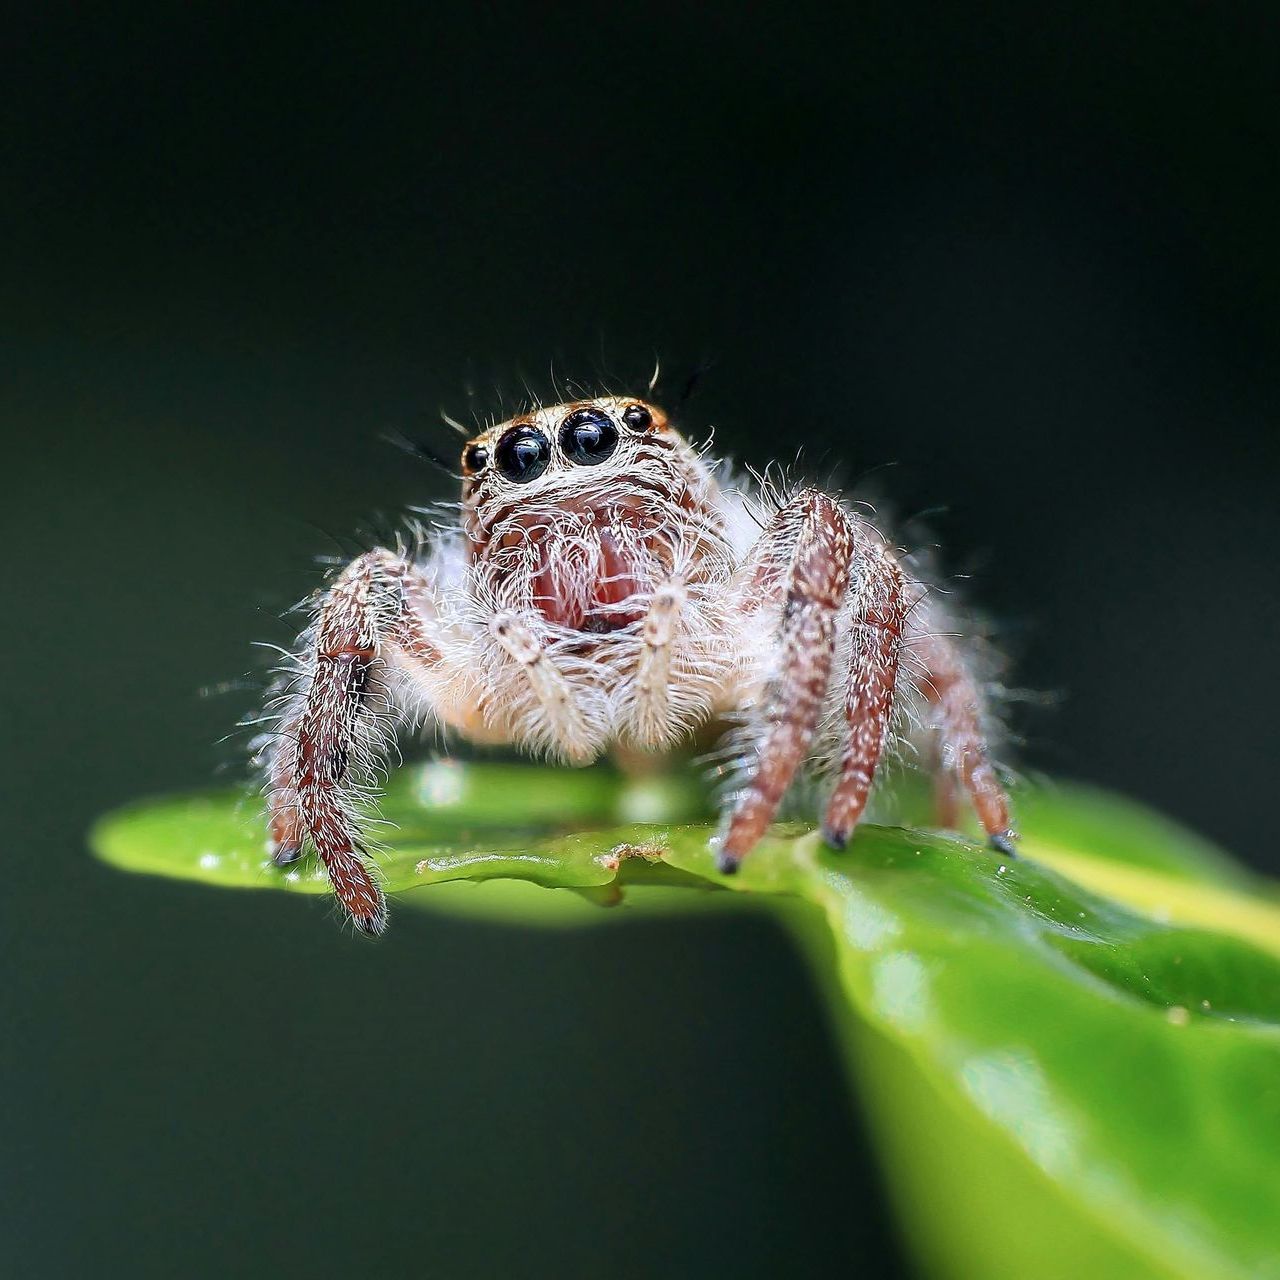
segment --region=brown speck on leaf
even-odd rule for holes
[[[649,862],[660,861],[667,851],[665,846],[657,843],[638,844],[624,843],[616,846],[607,853],[599,856],[600,865],[609,871],[616,872],[620,869],[623,860],[629,858],[640,858]]]

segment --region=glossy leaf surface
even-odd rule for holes
[[[846,852],[832,853],[807,828],[781,828],[728,880],[714,871],[700,792],[693,779],[623,784],[609,772],[436,764],[398,772],[388,792],[380,867],[394,902],[540,924],[597,923],[625,911],[736,907],[775,910],[811,959],[885,1155],[913,1247],[931,1274],[962,1276],[1280,1276],[1280,908],[1272,890],[1194,836],[1115,797],[1067,787],[1027,790],[1018,797],[1025,856],[1013,862],[965,839],[916,828],[863,826]],[[99,856],[119,867],[231,887],[325,893],[324,878],[309,861],[282,872],[267,860],[257,800],[226,794],[147,802],[106,819],[93,836]],[[904,798],[903,817],[923,816]]]

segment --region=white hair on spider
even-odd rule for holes
[[[387,911],[363,842],[376,801],[381,766],[404,724],[434,727],[474,742],[503,743],[571,764],[586,764],[609,750],[666,752],[710,727],[722,725],[723,820],[715,842],[720,868],[731,873],[766,832],[788,790],[805,773],[830,777],[822,831],[832,846],[843,846],[865,809],[882,762],[898,745],[920,743],[916,756],[936,774],[940,821],[953,827],[966,794],[994,846],[1013,855],[1008,802],[990,758],[988,701],[952,612],[870,519],[846,500],[767,471],[741,478],[680,435],[660,407],[631,396],[603,396],[532,408],[467,439],[461,454],[461,502],[421,511],[408,539],[364,553],[331,579],[268,708],[274,727],[260,742],[275,859],[284,865],[314,847],[348,916],[366,932],[381,932]]]

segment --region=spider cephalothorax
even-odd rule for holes
[[[463,451],[463,524],[479,585],[507,608],[536,610],[550,625],[595,633],[618,631],[641,620],[649,594],[664,580],[695,578],[709,556],[723,561],[730,553],[715,501],[716,487],[701,457],[669,425],[662,411],[634,400],[604,398],[536,410],[495,428],[470,442]]]
[[[486,431],[465,445],[460,525],[415,551],[375,549],[348,565],[319,600],[282,700],[278,728],[263,748],[275,858],[288,863],[314,845],[345,910],[368,933],[385,927],[385,903],[366,866],[355,799],[374,771],[395,713],[453,729],[472,741],[505,742],[581,764],[614,747],[660,751],[721,720],[731,724],[735,776],[716,843],[721,869],[731,872],[764,833],[795,776],[807,765],[828,763],[836,777],[824,812],[826,838],[841,847],[862,814],[886,746],[918,730],[928,737],[944,823],[955,825],[958,793],[966,790],[992,842],[1011,853],[1008,805],[987,753],[984,699],[943,608],[865,516],[815,488],[800,488],[786,499],[728,479],[673,429],[661,409],[633,398],[604,397],[532,410]]]

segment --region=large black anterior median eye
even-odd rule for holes
[[[544,434],[531,426],[518,426],[506,432],[497,445],[494,456],[496,464],[506,478],[518,484],[533,481],[545,471],[549,463],[551,454],[550,443]]]
[[[617,429],[607,414],[598,409],[588,408],[574,411],[562,423],[559,438],[561,447],[567,457],[574,463],[585,465],[595,465],[601,463],[613,453],[618,443]]]

